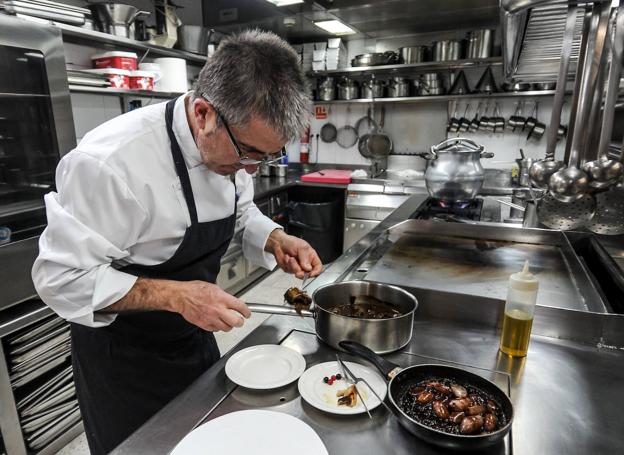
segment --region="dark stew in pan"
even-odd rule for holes
[[[363,295],[359,295],[350,297],[350,302],[338,305],[330,310],[335,314],[354,318],[367,319],[390,319],[403,315],[394,305],[371,296]]]

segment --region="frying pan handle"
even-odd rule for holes
[[[402,369],[399,366],[386,360],[367,347],[359,343],[351,341],[339,341],[339,346],[347,352],[351,354],[365,359],[374,364],[384,377],[391,379]]]

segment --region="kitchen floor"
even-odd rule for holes
[[[287,288],[301,284],[301,280],[278,269],[267,276],[261,281],[239,296],[242,300],[256,303],[275,304],[283,304],[283,294]],[[242,328],[235,329],[228,333],[222,332],[214,333],[222,355],[226,353],[237,344],[264,321],[270,315],[254,313]],[[60,455],[88,455],[89,451],[84,432],[57,453]]]

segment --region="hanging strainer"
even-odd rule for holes
[[[336,126],[329,122],[322,126],[320,132],[320,136],[323,142],[328,143],[334,142],[337,137],[337,131]]]
[[[358,137],[361,137],[366,134],[370,133],[371,131],[376,130],[378,126],[374,119],[371,116],[371,108],[369,107],[367,111],[367,115],[363,116],[356,122],[355,127],[357,131]]]
[[[358,135],[357,131],[354,127],[349,124],[349,121],[351,110],[348,106],[346,116],[346,124],[337,131],[336,141],[340,147],[345,148],[350,148],[354,146],[358,140]]]
[[[337,130],[337,134],[336,141],[340,147],[345,148],[350,148],[354,146],[358,140],[357,130],[353,127],[349,125],[346,125]]]

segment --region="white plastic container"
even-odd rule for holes
[[[145,63],[139,63],[139,70],[143,71],[147,71],[151,72],[154,76],[154,90],[160,90],[159,85],[160,80],[162,76],[162,72],[159,64],[153,63],[143,62]]]
[[[184,59],[167,57],[165,58],[158,58],[154,61],[159,65],[161,70],[161,78],[158,84],[158,90],[160,91],[184,93],[188,90],[188,86],[186,62]]]
[[[529,261],[527,260],[522,271],[511,275],[509,281],[508,293],[504,311],[504,318],[500,344],[500,350],[507,355],[514,357],[523,357],[527,355],[536,303],[539,284],[538,280],[529,270]]]

